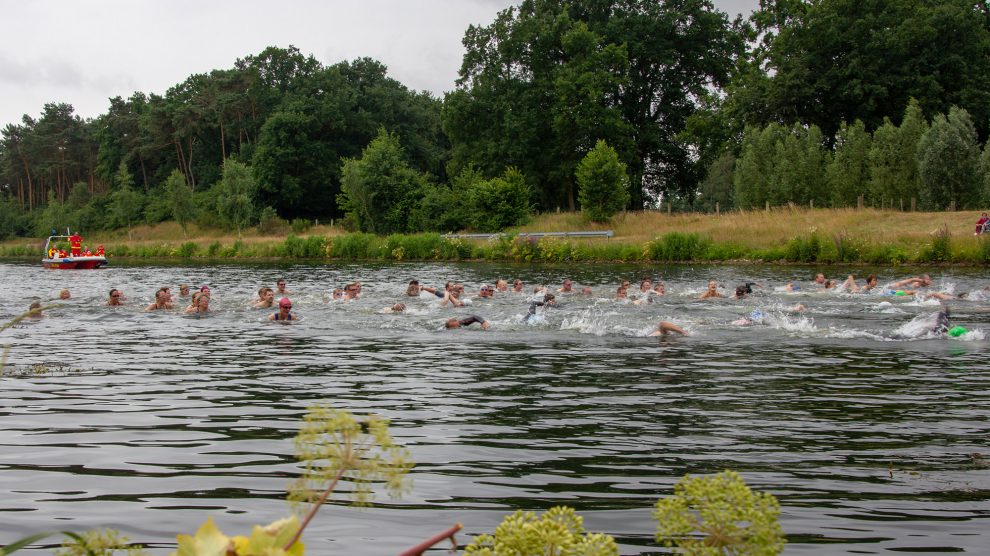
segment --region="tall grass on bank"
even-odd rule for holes
[[[245,233],[243,239],[225,236],[167,241],[165,232],[144,232],[140,241],[103,241],[110,257],[169,258],[261,258],[335,260],[447,261],[478,260],[524,262],[709,262],[742,261],[818,264],[842,263],[880,265],[917,264],[990,264],[990,238],[973,236],[968,213],[908,213],[872,210],[784,208],[717,215],[698,214],[626,213],[614,218],[611,227],[616,233],[614,239],[541,237],[506,234],[487,240],[449,239],[435,233],[381,236],[359,233],[342,233],[328,226],[311,227],[307,236],[267,237]],[[607,230],[609,226],[585,223],[578,214],[548,214],[518,231]],[[44,243],[36,240],[16,240],[0,245],[0,257],[39,258]]]

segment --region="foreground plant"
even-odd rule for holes
[[[568,507],[553,507],[538,518],[533,512],[517,511],[503,520],[492,535],[484,534],[474,538],[465,550],[465,555],[484,556],[509,556],[532,555],[561,556],[618,556],[617,544],[612,536],[600,533],[586,533],[583,526],[583,518],[577,515],[573,509]]]
[[[785,541],[779,521],[780,505],[772,494],[752,491],[735,471],[726,471],[710,477],[683,477],[675,487],[675,496],[659,500],[652,515],[659,521],[655,539],[668,547],[675,547],[678,552],[694,556],[715,556],[738,555],[767,556],[779,554],[783,549]]]

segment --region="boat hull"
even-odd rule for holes
[[[94,269],[99,268],[107,264],[107,259],[102,256],[82,256],[78,257],[72,257],[49,259],[43,259],[42,264],[44,268],[57,269]]]

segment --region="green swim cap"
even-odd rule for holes
[[[969,332],[967,329],[961,326],[954,326],[947,331],[947,334],[952,337],[958,337]]]
[[[907,295],[905,291],[897,291],[893,294],[896,296],[905,296]]]

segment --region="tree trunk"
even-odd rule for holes
[[[220,134],[220,138],[222,157],[223,161],[227,159],[225,148],[225,130],[224,125],[222,119],[218,119],[219,121]]]

